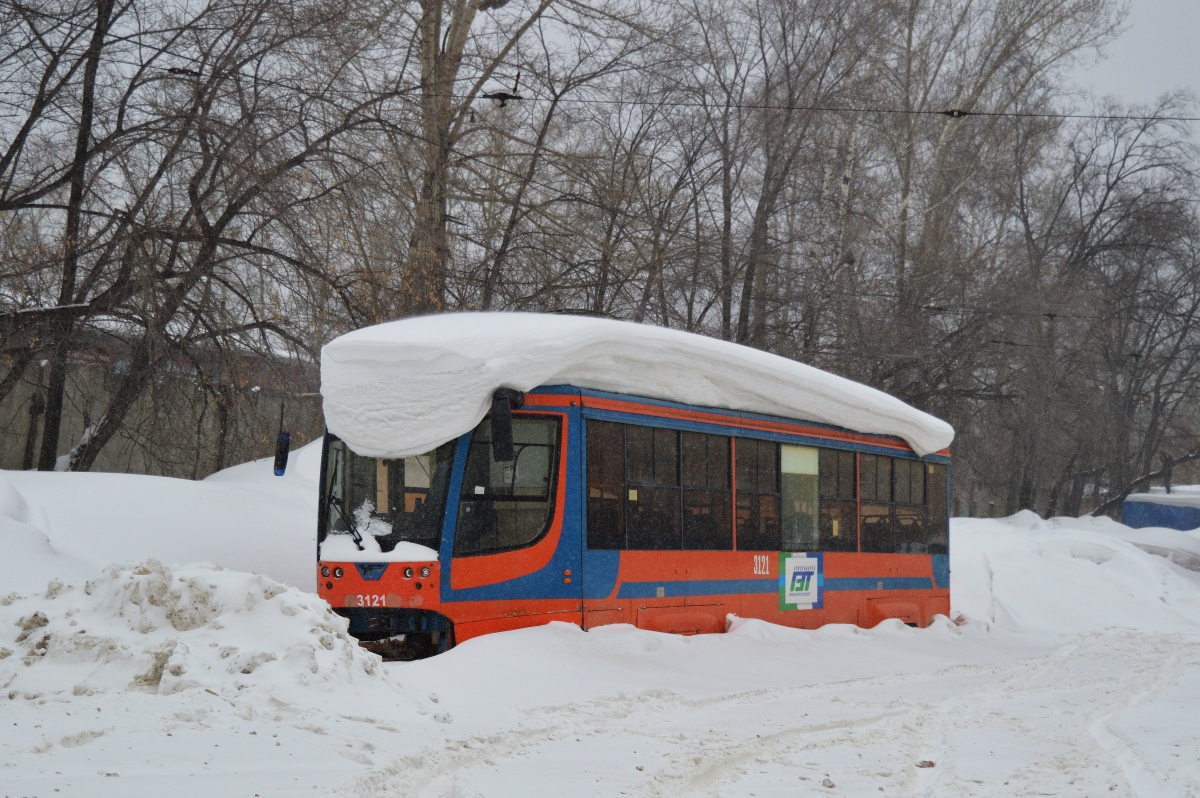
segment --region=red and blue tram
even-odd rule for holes
[[[689,634],[723,632],[730,613],[803,629],[839,622],[868,627],[890,618],[923,627],[937,614],[949,614],[948,505],[949,451],[919,457],[902,439],[803,421],[550,384],[524,393],[497,391],[490,413],[474,429],[424,455],[387,460],[359,456],[333,434],[325,435],[318,537],[318,592],[349,621],[351,633],[363,641],[405,637],[417,652],[434,653],[479,635],[558,621],[593,627],[624,622],[648,630]],[[379,555],[339,545],[373,535]]]

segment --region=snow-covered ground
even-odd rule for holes
[[[1166,530],[1132,530],[1104,519],[955,520],[952,525],[952,599],[958,623],[943,618],[921,631],[891,621],[869,631],[841,625],[800,632],[750,620],[734,620],[729,634],[685,638],[614,626],[587,632],[561,624],[478,638],[429,661],[384,664],[353,646],[340,621],[310,592],[316,495],[315,451],[306,448],[283,480],[271,477],[269,461],[240,466],[198,483],[142,477],[0,472],[0,549],[5,552],[0,603],[0,796],[500,796],[1079,795],[1200,796],[1200,572],[1184,567],[1200,560],[1200,535]]]

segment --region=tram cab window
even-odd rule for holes
[[[454,546],[454,556],[465,556],[513,550],[533,544],[547,532],[553,517],[559,446],[560,424],[556,417],[515,416],[512,420],[514,459],[510,461],[495,461],[492,456],[490,419],[484,419],[472,434],[463,476]]]
[[[325,534],[356,534],[360,539],[376,541],[381,552],[390,552],[401,541],[415,542],[437,549],[440,542],[445,502],[456,443],[451,442],[423,455],[394,460],[363,457],[356,454],[342,441],[331,436],[327,452]]]

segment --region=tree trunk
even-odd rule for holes
[[[80,116],[75,145],[65,223],[63,264],[58,302],[60,306],[73,302],[78,269],[79,243],[86,172],[93,121],[95,89],[100,59],[111,20],[114,0],[97,0],[95,29],[87,52],[80,106]],[[65,315],[52,335],[54,347],[49,368],[46,409],[38,468],[44,471],[54,470],[60,436],[65,389],[67,361],[73,329],[71,318]]]

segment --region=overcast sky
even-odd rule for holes
[[[1077,80],[1081,87],[1089,88],[1103,95],[1114,95],[1126,101],[1150,102],[1164,92],[1187,87],[1200,96],[1200,0],[1130,0],[1130,12],[1126,22],[1127,31],[1106,48],[1109,57],[1104,61],[1078,73]]]

